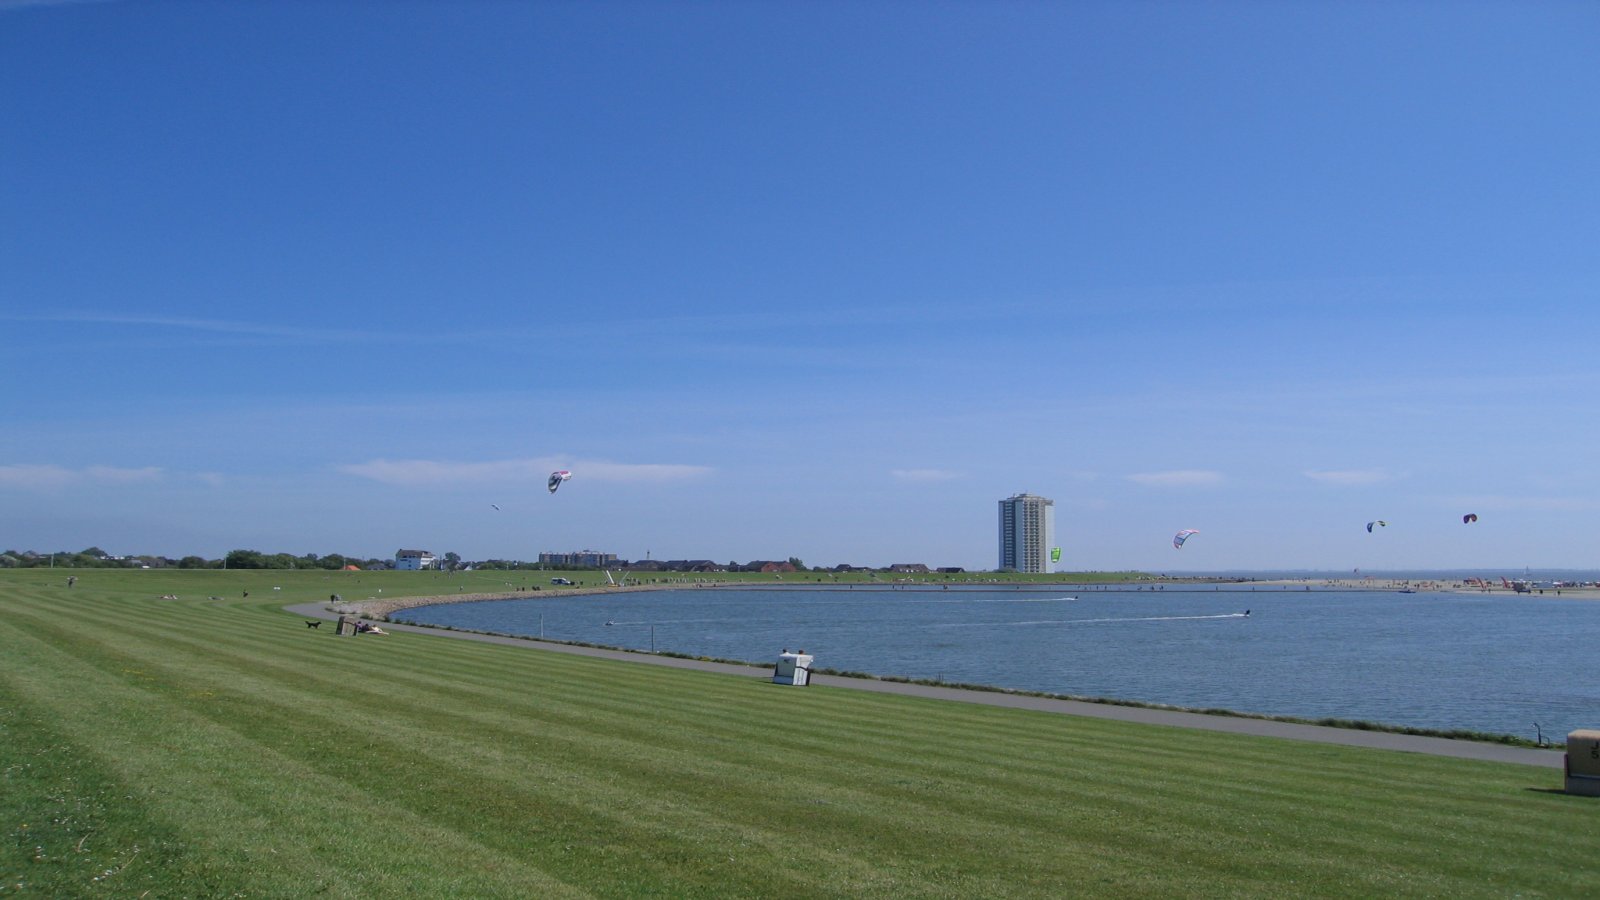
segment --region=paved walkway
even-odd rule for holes
[[[811,679],[814,685],[912,696],[1148,724],[1260,736],[1563,769],[1563,752],[1480,742],[1175,711],[1057,699],[818,674]],[[694,660],[636,652],[575,646],[526,638],[482,634],[386,622],[381,626],[387,631],[400,631],[514,646],[642,664],[697,670],[737,676],[771,678],[772,668]],[[325,601],[284,607],[288,611],[307,618],[336,619],[338,615],[327,610]]]

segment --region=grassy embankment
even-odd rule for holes
[[[440,576],[407,573],[137,572],[79,570],[78,586],[65,588],[66,571],[0,572],[0,893],[45,896],[510,896],[769,895],[821,896],[1304,895],[1580,895],[1600,884],[1592,837],[1600,802],[1558,794],[1559,775],[1548,770],[1187,731],[838,690],[781,688],[758,680],[641,666],[412,634],[353,639],[308,629],[281,604],[371,591],[437,593]]]

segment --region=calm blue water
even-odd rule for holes
[[[1535,595],[1313,591],[1266,588],[1158,591],[1084,589],[721,589],[519,599],[426,607],[395,614],[409,621],[520,635],[548,638],[630,647],[768,663],[784,648],[813,652],[820,667],[1060,693],[1313,718],[1328,716],[1431,728],[1462,728],[1532,737],[1536,721],[1549,739],[1579,727],[1600,727],[1600,602]]]

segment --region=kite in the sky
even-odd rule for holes
[[[1052,547],[1050,553],[1051,561],[1055,563],[1059,562],[1061,558],[1061,549],[1058,547]]]
[[[552,493],[556,492],[563,482],[571,478],[573,474],[567,470],[559,470],[552,473],[549,477],[547,484],[548,491]]]
[[[1173,546],[1180,550],[1189,537],[1200,532],[1198,530],[1190,529],[1185,529],[1178,532],[1173,539]]]
[[[1464,524],[1474,523],[1478,521],[1478,515],[1470,513],[1463,516],[1462,520]]]
[[[499,512],[500,508],[495,504],[491,504],[491,507]]]
[[[1370,534],[1373,530],[1375,526],[1386,527],[1388,522],[1380,520],[1377,520],[1366,523],[1366,529]]]

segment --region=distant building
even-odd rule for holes
[[[420,570],[432,566],[437,559],[431,552],[422,550],[411,550],[401,549],[396,552],[394,566],[395,570]]]
[[[540,565],[562,568],[602,568],[617,567],[620,561],[616,555],[611,553],[602,553],[590,550],[565,553],[542,552],[539,557]]]
[[[739,568],[743,571],[765,573],[792,573],[797,571],[795,566],[787,561],[755,560]]]
[[[1022,492],[999,502],[999,569],[1027,573],[1045,573],[1050,571],[1050,551],[1055,542],[1054,529],[1053,500]]]
[[[889,571],[898,574],[924,574],[930,572],[929,568],[926,564],[918,563],[896,563],[889,566]]]

